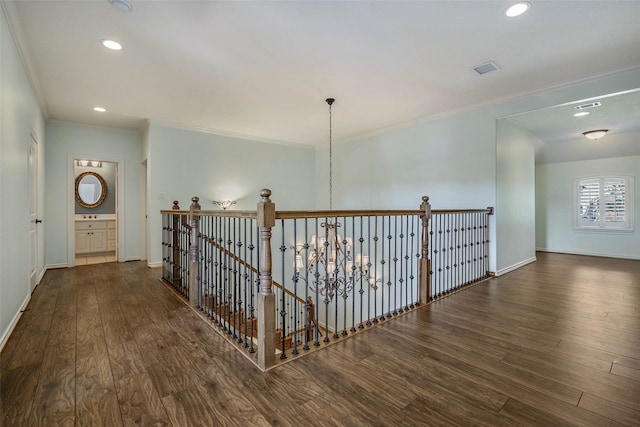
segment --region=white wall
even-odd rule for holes
[[[256,210],[260,188],[272,189],[272,199],[278,210],[303,209],[314,209],[314,151],[308,148],[291,147],[179,129],[151,122],[145,136],[148,147],[148,186],[149,264],[155,266],[161,263],[161,210],[171,209],[173,200],[179,200],[182,210],[188,210],[193,196],[199,197],[202,210],[218,209],[211,200],[237,200],[232,209]]]
[[[444,209],[485,208],[496,204],[496,140],[495,117],[490,111],[480,109],[432,121],[426,121],[407,128],[394,130],[385,134],[335,145],[333,156],[333,204],[335,209],[418,209],[423,195],[428,195],[433,209]],[[328,155],[325,149],[318,152],[317,169],[317,204],[322,207],[328,207]],[[491,252],[495,254],[495,226],[491,224],[490,232]],[[490,269],[495,272],[495,255],[490,257]]]
[[[422,196],[427,195],[434,209],[474,208],[492,206],[495,202],[495,117],[486,111],[478,110],[419,124],[372,137],[335,145],[333,152],[333,168],[334,208],[391,209],[418,209]],[[328,165],[327,148],[318,152],[317,202],[320,207],[328,206]]]
[[[640,200],[637,189],[640,184],[640,155],[615,158],[542,164],[536,166],[536,244],[539,250],[555,252],[640,259],[640,235],[637,230],[640,220]],[[573,203],[573,180],[579,177],[609,174],[635,176],[634,219],[635,231],[631,233],[611,233],[578,231],[574,230],[575,214]]]
[[[496,217],[496,236],[501,245],[497,248],[496,271],[498,275],[503,274],[527,263],[535,260],[535,168],[534,161],[536,143],[540,142],[538,138],[527,131],[517,126],[507,119],[499,119],[497,125],[497,173],[496,186],[497,190]]]
[[[48,266],[65,266],[69,263],[68,256],[69,217],[73,214],[73,200],[69,200],[69,188],[74,184],[73,168],[69,161],[79,158],[89,158],[93,160],[120,161],[121,165],[118,174],[124,174],[124,188],[118,188],[124,195],[124,224],[118,223],[118,237],[124,237],[124,256],[118,258],[127,260],[140,259],[143,242],[140,241],[141,225],[141,199],[144,195],[140,193],[140,170],[142,159],[142,138],[139,132],[95,127],[59,122],[48,122],[46,127],[47,131],[46,176],[46,212],[48,224],[46,235],[46,261]]]
[[[38,206],[38,217],[42,219],[44,210],[44,200],[43,195],[45,144],[44,121],[34,92],[31,87],[4,15],[0,12],[0,350],[20,316],[20,311],[30,299],[30,257],[29,220],[30,194],[28,160],[30,145],[30,131],[38,138],[39,159],[38,178],[39,193]],[[48,224],[39,224],[40,236],[39,258],[37,268],[38,278],[42,274],[44,267],[44,248],[42,232]]]

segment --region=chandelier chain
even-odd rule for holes
[[[330,103],[329,108],[329,164],[329,194],[330,210],[332,210],[332,107]]]

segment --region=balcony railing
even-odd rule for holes
[[[433,215],[429,225],[429,234],[431,242],[429,249],[429,258],[431,262],[431,276],[430,299],[440,298],[456,290],[483,280],[490,276],[489,267],[489,216],[493,214],[493,208],[473,210],[432,210]]]
[[[195,196],[189,211],[180,211],[175,201],[173,210],[163,211],[163,279],[217,326],[224,336],[262,369],[268,369],[283,361],[337,341],[398,316],[458,288],[486,277],[488,239],[486,222],[476,224],[477,218],[466,216],[462,212],[434,211],[434,223],[428,197],[423,197],[419,210],[369,211],[276,211],[269,190],[263,190],[256,211],[202,211]],[[474,237],[468,242],[458,239],[461,235]],[[472,218],[472,225],[460,222]],[[480,242],[478,229],[484,234]],[[450,248],[464,247],[457,252]]]

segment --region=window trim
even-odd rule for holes
[[[575,231],[584,232],[611,233],[611,234],[624,233],[632,233],[634,230],[634,177],[627,175],[592,175],[575,178],[573,181],[573,194],[572,203],[573,225]],[[625,222],[622,226],[614,223],[607,223],[603,218],[602,212],[605,208],[599,205],[599,211],[600,215],[599,224],[587,224],[581,221],[580,216],[580,197],[581,193],[580,188],[583,182],[596,180],[599,181],[599,186],[600,194],[602,194],[603,183],[607,180],[620,179],[625,181]]]

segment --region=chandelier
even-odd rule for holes
[[[307,282],[310,290],[318,292],[325,298],[324,302],[329,303],[337,295],[346,299],[356,283],[365,282],[375,287],[377,280],[369,275],[371,265],[369,256],[359,253],[354,257],[352,252],[353,246],[353,237],[341,237],[337,230],[343,225],[335,219],[327,219],[326,222],[321,223],[322,235],[313,235],[310,242],[296,247],[296,254],[294,262],[295,273],[293,278],[296,282],[300,280]],[[335,101],[334,97],[325,99],[329,106],[329,206],[332,211],[332,105]],[[308,255],[306,265],[302,253],[303,249]],[[300,273],[306,270],[306,274]],[[360,239],[361,245],[364,240]]]

